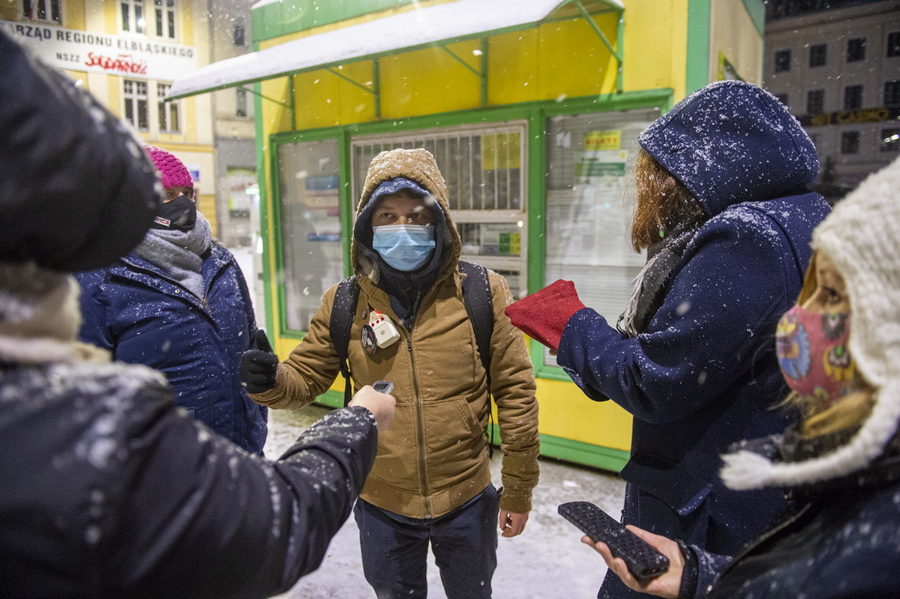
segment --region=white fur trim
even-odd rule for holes
[[[734,490],[810,483],[843,476],[865,468],[880,455],[897,430],[900,419],[900,261],[897,257],[897,249],[900,245],[900,158],[888,166],[871,176],[836,206],[834,210],[813,232],[813,246],[829,256],[845,280],[852,309],[849,349],[858,370],[876,390],[874,407],[870,416],[847,444],[827,454],[801,462],[773,463],[763,457],[743,451],[723,456],[724,464],[721,475],[726,485]]]

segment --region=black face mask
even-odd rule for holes
[[[155,218],[150,227],[154,229],[188,231],[192,230],[195,224],[197,216],[197,212],[196,205],[192,199],[186,196],[182,195],[167,203],[161,205]]]

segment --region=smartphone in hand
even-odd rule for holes
[[[571,522],[595,542],[602,542],[606,544],[614,557],[623,559],[632,575],[641,582],[645,582],[668,571],[669,561],[667,557],[633,533],[594,504],[581,501],[565,503],[558,506],[558,513]]]
[[[375,391],[385,394],[390,394],[394,387],[392,381],[386,380],[379,380],[372,385]]]

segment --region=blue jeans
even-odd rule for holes
[[[491,599],[491,581],[497,560],[499,497],[493,485],[489,485],[482,494],[465,504],[440,517],[427,519],[413,519],[386,512],[360,499],[353,509],[360,533],[361,551],[365,578],[375,591],[377,599],[425,599],[427,595],[426,564],[428,545],[430,541],[447,599]]]

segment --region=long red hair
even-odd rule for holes
[[[632,225],[631,239],[633,248],[638,252],[660,241],[662,237],[683,221],[701,216],[703,209],[690,190],[668,171],[646,151],[641,149],[638,155],[633,174],[636,191],[636,203]]]

